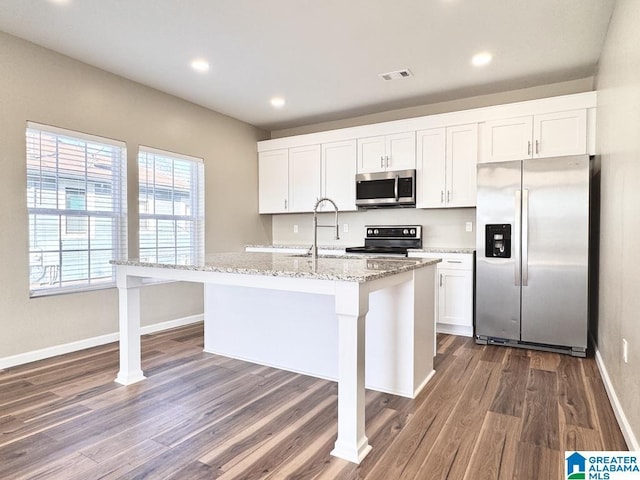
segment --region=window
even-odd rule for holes
[[[29,221],[29,242],[30,292],[32,296],[115,286],[115,271],[109,260],[126,257],[126,150],[125,143],[29,122],[26,130],[27,194]]]
[[[69,211],[71,210],[86,211],[86,191],[82,189],[66,187],[65,190],[65,208]],[[66,234],[83,234],[87,233],[87,218],[83,216],[78,217],[74,216],[67,216],[65,227]]]
[[[187,264],[201,259],[204,254],[204,168],[202,159],[157,150],[147,147],[141,147],[138,156],[139,182],[139,230],[140,260],[153,263],[172,263]]]

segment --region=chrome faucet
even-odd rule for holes
[[[317,258],[318,251],[317,238],[317,232],[319,227],[325,227],[332,228],[335,226],[329,225],[318,225],[317,215],[320,204],[326,201],[331,203],[335,210],[335,224],[336,234],[335,239],[340,240],[339,233],[338,208],[335,202],[328,198],[324,197],[317,200],[313,210],[314,215],[313,220],[314,231],[313,244],[311,248],[311,254],[313,259]]]

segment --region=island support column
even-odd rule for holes
[[[119,338],[120,368],[115,381],[123,385],[133,384],[146,378],[141,368],[140,310],[140,294],[141,278],[127,276],[122,266],[117,266],[117,283],[119,299]]]
[[[372,449],[365,434],[365,320],[369,305],[369,292],[365,283],[351,282],[337,282],[335,298],[338,321],[338,344],[339,360],[338,383],[338,433],[334,448],[330,454],[358,464]]]

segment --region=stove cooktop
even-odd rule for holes
[[[391,254],[402,255],[406,256],[408,247],[378,246],[360,246],[356,247],[349,247],[345,249],[346,252],[351,253],[360,253],[385,254]]]
[[[395,255],[407,256],[407,250],[410,248],[422,248],[422,242],[421,233],[422,229],[421,225],[369,225],[365,227],[366,229],[365,246],[352,247],[346,248],[346,252],[353,253]]]

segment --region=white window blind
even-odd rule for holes
[[[139,181],[139,233],[140,259],[147,262],[188,264],[201,260],[204,255],[204,166],[201,159],[140,146],[138,157]]]
[[[127,254],[126,207],[126,145],[122,142],[28,122],[26,133],[27,191],[30,254],[29,259],[30,295],[32,296],[115,286],[115,268],[108,262],[115,258],[125,258]]]

